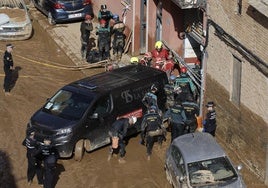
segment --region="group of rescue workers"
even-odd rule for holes
[[[158,97],[159,85],[156,83],[151,86],[151,90],[143,97],[142,102],[147,109],[142,118],[141,125],[141,139],[140,144],[145,145],[146,149],[147,159],[150,160],[154,144],[157,143],[162,144],[166,139],[167,130],[171,130],[171,142],[178,136],[196,131],[197,127],[200,126],[198,98],[200,93],[187,72],[187,68],[173,61],[172,53],[165,49],[161,41],[155,42],[155,49],[151,52],[145,53],[143,58],[140,60],[136,57],[131,57],[131,63],[137,63],[141,66],[148,66],[165,71],[169,78],[169,83],[164,86],[165,93],[167,97],[166,108],[164,112],[158,107]],[[28,167],[27,174],[28,183],[31,184],[36,173],[38,182],[46,188],[50,188],[55,186],[55,172],[57,161],[59,156],[49,138],[45,138],[42,143],[38,143],[35,138],[35,130],[28,130],[26,137],[22,144],[27,148]],[[112,46],[113,52],[119,60],[121,58],[125,44],[125,33],[124,35],[125,26],[117,14],[113,14],[108,10],[106,5],[102,5],[98,15],[99,25],[95,33],[98,35],[98,49],[101,60],[110,58],[110,52],[111,36],[113,36]],[[112,143],[109,149],[108,161],[114,155],[119,154],[119,163],[125,163],[125,158],[126,151],[125,149],[128,129],[137,122],[137,117],[132,116],[127,118],[118,118],[112,125],[109,134]],[[90,32],[93,31],[92,19],[93,15],[86,15],[84,20],[81,24],[81,55],[85,59],[89,52],[88,48],[90,41]],[[213,102],[208,102],[206,106],[208,110],[205,119],[201,124],[203,123],[203,132],[208,132],[215,137],[216,125],[216,114]],[[115,22],[110,24],[111,19]]]
[[[167,98],[166,105],[166,111],[162,112],[158,105],[158,99],[157,95],[159,90],[158,84],[152,84],[150,92],[146,93],[142,100],[142,102],[147,109],[142,118],[141,127],[141,140],[140,144],[145,145],[147,149],[146,152],[148,161],[150,160],[153,147],[156,142],[161,146],[163,141],[166,141],[167,129],[171,130],[171,142],[179,136],[196,131],[198,127],[202,127],[200,120],[199,114],[198,95],[198,91],[191,78],[187,75],[187,71],[186,67],[181,67],[178,76],[171,74],[169,81],[164,87]],[[137,121],[137,117],[131,117],[129,118],[120,118],[112,125],[109,134],[111,138],[111,145],[109,149],[109,154],[108,159],[109,161],[114,154],[120,154],[119,163],[125,163],[124,157],[126,153],[125,148],[125,141],[127,133],[127,129],[131,127]],[[206,106],[208,110],[204,121],[203,122],[203,132],[207,132],[214,136],[215,136],[216,126],[216,113],[214,107],[215,106],[213,102],[208,102]],[[171,69],[171,73],[174,69]],[[149,66],[144,64],[142,65]]]
[[[93,22],[92,24],[93,15],[86,14],[85,19],[80,26],[81,38],[81,55],[84,60],[86,57],[88,62],[93,62],[100,61],[110,59],[110,55],[111,43],[112,45],[113,53],[118,61],[121,59],[123,51],[124,51],[125,43],[126,36],[124,32],[125,30],[125,25],[119,18],[119,14],[114,14],[108,10],[106,5],[102,5],[98,13],[98,19],[99,23],[96,28],[97,42],[97,46],[98,52],[94,54],[91,54],[95,51],[91,51],[94,46],[94,41],[90,39],[90,34],[93,30]],[[94,58],[98,60],[94,61]]]

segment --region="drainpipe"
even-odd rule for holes
[[[265,176],[265,180],[264,181],[265,185],[268,185],[268,144],[267,142],[266,145],[266,165]],[[268,138],[266,139],[267,141],[268,142]]]
[[[131,44],[132,48],[131,54],[134,54],[135,50],[134,47],[135,42],[134,44],[135,38],[135,23],[136,9],[136,2],[135,2],[136,0],[131,1],[133,2],[132,7],[132,40]]]
[[[149,7],[150,3],[148,2],[151,0],[146,0],[146,44],[145,42],[146,48],[146,52],[148,52],[148,39],[149,25]]]

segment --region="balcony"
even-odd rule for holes
[[[206,0],[172,0],[174,3],[182,9],[200,8],[201,8],[205,9],[206,5]]]
[[[188,35],[194,39],[195,41],[204,46],[205,44],[205,35],[203,31],[203,24],[200,22],[195,22],[193,23],[187,27],[185,31],[187,35]]]

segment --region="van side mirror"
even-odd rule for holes
[[[98,119],[99,117],[98,113],[94,113],[89,117],[92,119]]]

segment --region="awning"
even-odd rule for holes
[[[265,16],[268,17],[268,0],[249,0],[249,4]]]

